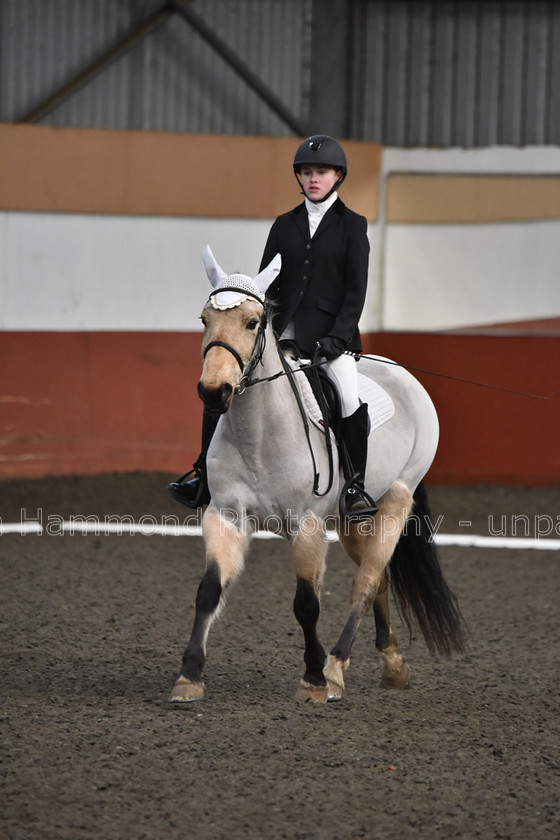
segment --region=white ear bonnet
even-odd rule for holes
[[[266,291],[280,270],[281,266],[281,257],[278,253],[268,266],[254,278],[237,273],[228,276],[218,265],[208,244],[203,253],[203,260],[209,280],[214,290],[209,299],[213,308],[223,310],[238,306],[249,297],[254,298],[264,307],[264,300]]]

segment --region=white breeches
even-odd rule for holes
[[[356,361],[352,355],[343,354],[339,357],[331,361],[327,362],[324,366],[324,370],[337,387],[341,398],[341,414],[343,418],[351,416],[359,407],[360,404],[358,392],[358,378]]]

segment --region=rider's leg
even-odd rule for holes
[[[197,509],[206,505],[210,502],[210,494],[208,489],[206,473],[206,455],[220,415],[203,410],[201,453],[193,465],[193,469],[182,476],[176,481],[169,484],[167,491],[172,498],[193,509]],[[190,480],[185,481],[189,476],[193,476]]]
[[[368,439],[368,415],[367,404],[363,403],[352,415],[341,420],[341,431],[342,445],[345,446],[349,461],[345,475],[346,482],[341,495],[340,504],[340,512],[344,519],[359,519],[373,516],[378,510],[377,504],[365,490],[364,484],[367,461]]]
[[[340,498],[340,511],[343,518],[352,519],[368,518],[377,512],[377,504],[365,490],[364,484],[367,459],[368,437],[368,413],[366,404],[359,404],[357,369],[355,360],[352,355],[344,354],[324,365],[326,372],[337,386],[341,399],[341,412],[342,418],[340,427],[341,445],[342,450],[341,459],[346,481]]]

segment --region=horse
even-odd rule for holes
[[[421,629],[430,652],[447,655],[464,650],[464,626],[457,600],[444,579],[431,533],[427,498],[422,481],[438,448],[439,428],[436,411],[425,389],[405,368],[380,357],[357,358],[359,372],[388,396],[395,412],[370,433],[366,487],[378,501],[379,513],[366,521],[342,521],[337,506],[344,480],[335,446],[327,446],[329,431],[307,421],[293,381],[304,374],[289,371],[271,325],[271,305],[264,293],[281,267],[279,254],[256,278],[223,272],[207,245],[202,258],[214,290],[203,309],[202,371],[197,390],[206,410],[221,414],[207,454],[207,476],[211,499],[201,519],[207,564],[197,592],[193,628],[170,699],[173,703],[200,700],[206,691],[203,678],[209,629],[223,607],[228,590],[241,573],[252,535],[259,530],[269,530],[289,540],[296,583],[293,612],[303,632],[305,669],[295,696],[298,701],[322,703],[342,699],[352,647],[362,619],[373,608],[377,647],[381,660],[381,685],[386,688],[404,688],[409,683],[409,667],[398,650],[389,615],[389,572],[395,599],[411,635],[416,625]],[[350,609],[339,639],[326,657],[317,629],[328,545],[327,528],[336,528],[341,546],[356,565],[350,596]]]

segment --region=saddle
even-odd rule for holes
[[[341,415],[341,404],[339,392],[333,382],[321,367],[312,368],[289,355],[285,355],[284,360],[296,374],[294,378],[307,416],[312,423],[323,431],[330,429],[338,443]],[[368,404],[368,435],[393,417],[395,408],[392,398],[378,383],[358,371],[358,385],[360,401]]]

